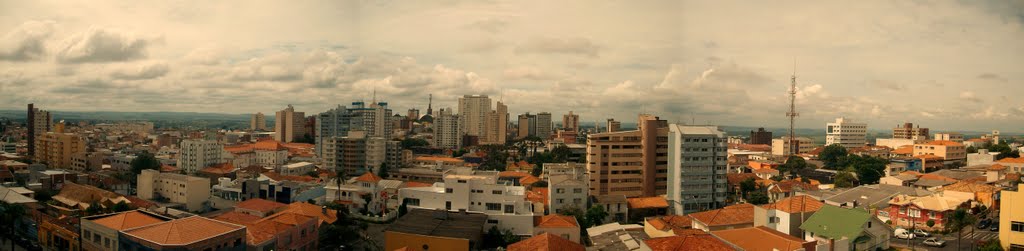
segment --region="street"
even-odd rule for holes
[[[973,250],[978,247],[976,246],[971,247],[978,242],[994,239],[998,237],[998,232],[996,232],[985,230],[977,230],[973,227],[963,230],[962,241],[960,245],[962,250]],[[935,235],[938,237],[946,241],[945,247],[933,247],[924,245],[923,242],[926,238],[919,237],[909,241],[913,244],[914,250],[954,251],[957,249],[957,240],[958,238],[956,233],[951,233],[944,236],[940,235]],[[889,241],[891,246],[899,248],[911,248],[908,244],[908,240],[893,238]]]

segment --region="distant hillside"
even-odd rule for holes
[[[250,114],[242,114],[207,113],[185,112],[112,112],[108,111],[90,112],[58,111],[51,111],[55,121],[63,120],[73,123],[80,121],[86,121],[92,123],[110,122],[119,121],[149,121],[154,123],[156,127],[181,127],[230,129],[247,128],[249,125]],[[23,110],[0,110],[0,120],[7,119],[18,122],[24,122],[26,118],[26,112]],[[267,121],[268,125],[272,125],[273,121],[273,116],[268,116]]]

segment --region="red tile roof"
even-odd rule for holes
[[[904,155],[909,155],[913,153],[913,146],[911,145],[904,145],[906,146],[901,146],[896,149],[893,150],[889,153],[893,154]]]
[[[754,220],[754,205],[745,203],[741,204],[732,205],[719,209],[694,213],[689,214],[688,216],[700,222],[709,227],[714,226],[719,226],[743,224],[752,224]]]
[[[929,142],[923,143],[923,145],[932,145],[951,146],[963,146],[963,144],[952,141],[944,140],[934,140]]]
[[[1008,169],[1006,168],[1008,167],[998,164],[994,164],[987,168],[987,170],[994,171],[1000,171]]]
[[[268,213],[280,208],[288,206],[285,204],[281,203],[258,198],[255,198],[240,202],[235,205],[235,208],[243,209],[265,213]]]
[[[537,187],[531,187],[529,191],[527,191],[526,200],[537,203],[541,203],[548,207],[548,200],[549,192],[547,188]]]
[[[199,171],[201,172],[210,174],[221,175],[229,174],[235,171],[235,168],[231,162],[227,162],[225,163],[219,164],[205,168]]]
[[[803,195],[799,195],[797,196],[793,196],[768,204],[759,206],[766,209],[775,209],[789,213],[808,212],[815,212],[825,204],[809,196]]]
[[[287,150],[281,143],[275,140],[272,140],[268,139],[266,140],[262,140],[258,142],[254,145],[255,150],[274,151],[283,151]]]
[[[656,229],[664,231],[671,230],[678,235],[678,234],[683,232],[687,229],[692,229],[692,220],[689,216],[677,215],[668,215],[666,216],[661,216],[651,217],[646,220]]]
[[[529,186],[533,184],[534,183],[541,181],[542,180],[532,175],[528,175],[519,179],[520,185],[525,186]]]
[[[127,235],[132,236],[161,245],[185,245],[245,228],[243,226],[219,221],[198,216],[191,216],[193,217],[184,218],[150,225],[122,231]]]
[[[657,208],[667,208],[668,204],[667,200],[663,197],[659,196],[652,197],[643,197],[629,198],[627,199],[628,203],[630,209]]]
[[[555,214],[552,214],[539,217],[539,221],[536,225],[536,227],[545,228],[578,228],[579,226],[577,222],[575,217]]]
[[[512,244],[507,247],[507,251],[583,251],[586,249],[582,245],[561,237],[548,233],[544,233]]]
[[[367,172],[362,175],[356,178],[356,181],[375,183],[383,179],[379,176],[371,172]]]
[[[326,209],[325,211],[324,207],[304,202],[294,202],[296,203],[289,204],[284,211],[291,212],[303,215],[319,218],[320,224],[325,223],[334,223],[337,219],[336,210]]]
[[[1017,158],[1004,158],[997,161],[999,163],[1024,163],[1024,157],[1021,157]]]
[[[235,224],[244,225],[252,223],[261,219],[260,217],[254,215],[233,211],[221,214],[212,218],[214,219]]]
[[[728,244],[706,233],[701,232],[687,232],[686,234],[674,236],[649,239],[644,241],[653,251],[729,251],[736,250]]]
[[[410,188],[413,187],[429,187],[433,185],[431,184],[419,182],[409,181],[405,181],[407,182],[403,182],[403,186],[406,187]]]
[[[764,226],[754,227],[714,231],[711,233],[714,235],[745,250],[773,250],[788,251],[802,249],[807,241],[775,230]]]
[[[166,221],[165,219],[158,218],[148,214],[133,210],[134,211],[129,211],[112,215],[106,217],[90,220],[93,222],[111,229],[120,231],[121,230],[129,229],[149,225]]]

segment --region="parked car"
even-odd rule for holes
[[[978,229],[986,229],[990,226],[991,222],[991,220],[989,219],[984,219],[980,221],[979,222],[977,226]]]
[[[929,246],[938,247],[944,247],[946,242],[943,240],[939,239],[935,237],[932,237],[927,239],[922,243]]]
[[[915,236],[926,237],[931,237],[931,234],[921,229],[916,229],[912,231]]]
[[[895,237],[899,239],[914,239],[915,237],[914,233],[910,231],[905,229],[900,228],[895,230],[894,231],[894,237]]]
[[[989,230],[995,232],[999,231],[999,222],[997,221],[993,221]]]

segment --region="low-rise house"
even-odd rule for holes
[[[252,198],[254,199],[249,199],[236,204],[234,207],[234,211],[251,215],[261,218],[263,218],[278,212],[284,209],[288,205],[281,203],[258,198]]]
[[[629,212],[629,206],[627,198],[623,195],[593,195],[591,199],[591,205],[596,206],[605,207],[605,212],[609,215],[601,222],[612,222],[627,223]]]
[[[682,234],[674,236],[666,237],[654,238],[643,241],[651,250],[656,251],[733,251],[739,249],[710,234],[699,230],[690,230]]]
[[[526,200],[526,187],[513,185],[508,182],[500,182],[496,171],[473,171],[465,172],[449,171],[445,176],[443,183],[436,183],[430,187],[423,187],[403,188],[399,190],[399,197],[410,208],[438,209],[451,210],[465,210],[471,212],[481,212],[487,215],[486,228],[496,226],[501,229],[507,229],[520,236],[533,236],[533,219],[534,215],[532,203]]]
[[[910,174],[898,174],[898,175],[882,177],[879,181],[880,184],[894,185],[901,186],[911,186],[920,178],[916,175]]]
[[[752,251],[815,251],[816,242],[810,241],[787,234],[765,226],[752,227],[726,230],[713,231],[712,234],[726,242],[743,250]]]
[[[887,176],[891,176],[896,175],[902,173],[906,171],[921,171],[923,165],[921,159],[919,159],[908,157],[894,157],[889,160],[889,164],[887,164],[885,172]],[[910,150],[908,148],[908,153]]]
[[[401,202],[398,198],[398,191],[402,186],[403,181],[393,180],[386,180],[370,172],[366,172],[358,177],[353,178],[343,183],[339,188],[335,182],[329,182],[324,186],[325,192],[325,200],[337,203],[351,205],[350,210],[355,211],[365,208],[371,213],[375,214],[385,211],[397,209]]]
[[[803,191],[810,191],[819,190],[818,185],[810,184],[799,180],[793,179],[787,179],[789,180],[784,180],[770,184],[767,188],[766,191],[770,201],[776,201],[795,195],[795,193]]]
[[[628,198],[627,200],[629,207],[629,218],[633,221],[639,222],[643,218],[660,215],[666,215],[668,211],[668,203],[665,197],[657,196],[652,197],[642,197]]]
[[[897,195],[889,201],[890,207],[886,210],[893,225],[909,229],[916,228],[930,230],[938,230],[945,229],[948,220],[955,209],[969,207],[968,201],[972,195],[961,196],[957,196],[949,194],[937,194],[928,196],[915,196]]]
[[[644,221],[644,231],[648,236],[655,237],[659,237],[674,236],[683,233],[685,230],[692,229],[693,225],[692,220],[689,216],[671,215],[660,216],[645,218]]]
[[[206,177],[210,179],[211,183],[215,183],[218,179],[223,178],[236,179],[235,171],[237,170],[234,165],[230,162],[226,162],[219,164],[213,165],[202,169],[197,172],[197,176]]]
[[[888,203],[891,198],[898,195],[924,196],[933,194],[933,192],[922,189],[900,186],[880,184],[874,185],[864,185],[849,189],[834,195],[824,198],[824,202],[830,205],[842,207],[861,208],[868,210],[875,210],[887,208],[889,207]],[[887,220],[887,217],[881,220]]]
[[[893,230],[875,217],[871,217],[868,211],[858,208],[842,208],[829,205],[825,205],[800,226],[804,233],[803,239],[809,241],[815,241],[815,251],[852,250],[865,250],[888,249],[890,237]]]
[[[568,171],[557,169],[551,171],[546,177],[548,182],[549,200],[548,204],[553,213],[560,213],[563,208],[570,207],[574,207],[585,211],[588,205],[587,201],[589,197],[589,185],[588,181],[589,177],[585,170],[573,168]],[[550,169],[546,164],[545,169]]]
[[[580,244],[554,234],[544,233],[509,245],[507,248],[508,251],[582,251],[586,250],[584,246]]]
[[[799,227],[825,204],[818,200],[806,195],[798,195],[767,204],[754,207],[754,226],[763,226],[796,237],[802,237],[803,233]]]
[[[141,210],[133,210],[131,211],[85,217],[81,218],[81,227],[80,236],[82,236],[82,246],[83,250],[122,250],[119,246],[119,231],[155,224],[172,220],[171,218]]]
[[[306,175],[311,172],[315,170],[314,164],[309,162],[299,162],[297,163],[293,163],[285,165],[281,167],[280,173],[284,175],[296,175],[294,176],[302,175]]]
[[[686,215],[693,219],[692,224],[693,228],[705,231],[713,231],[727,229],[750,227],[754,226],[754,205],[746,203],[723,207],[720,209],[706,211],[688,214],[690,215]]]
[[[64,215],[78,215],[78,212],[86,210],[90,207],[96,205],[105,208],[110,208],[119,203],[131,204],[130,200],[124,196],[105,190],[86,185],[82,185],[71,182],[67,182],[58,194],[51,197],[54,202],[50,206]]]
[[[645,234],[643,226],[632,224],[625,225],[614,222],[606,224],[592,227],[587,229],[588,236],[591,243],[588,250],[651,250],[644,241],[651,238]]]
[[[74,251],[81,250],[81,236],[78,230],[80,227],[79,218],[72,216],[63,216],[55,217],[45,214],[38,214],[39,218],[37,220],[38,223],[37,228],[38,239],[40,246],[43,250],[69,250]]]
[[[170,173],[162,173],[156,170],[143,170],[138,176],[138,183],[137,188],[139,197],[148,200],[166,200],[171,203],[180,204],[183,209],[194,212],[201,212],[207,210],[211,191],[210,180],[206,178]]]
[[[246,239],[246,227],[239,225],[197,216],[190,217],[157,223],[121,231],[118,238],[120,250],[214,250],[237,251],[246,250],[245,237]]]
[[[972,200],[988,208],[998,209],[999,203],[999,194],[1002,189],[995,186],[981,183],[961,181],[956,183],[945,186],[941,189],[946,193],[958,192],[969,194],[973,196]]]
[[[534,228],[534,236],[535,236],[547,233],[556,235],[576,243],[581,243],[580,238],[580,226],[575,217],[555,214],[543,216],[537,218]]]
[[[1024,173],[1024,157],[1020,157],[1016,158],[1004,158],[996,161],[996,163],[1004,166],[1008,167],[1008,171],[1011,172]]]
[[[479,249],[488,216],[481,213],[472,213],[463,211],[455,212],[444,210],[432,210],[416,208],[411,208],[408,213],[397,220],[385,230],[385,250],[396,250],[404,248],[408,250],[439,250],[466,251]]]

